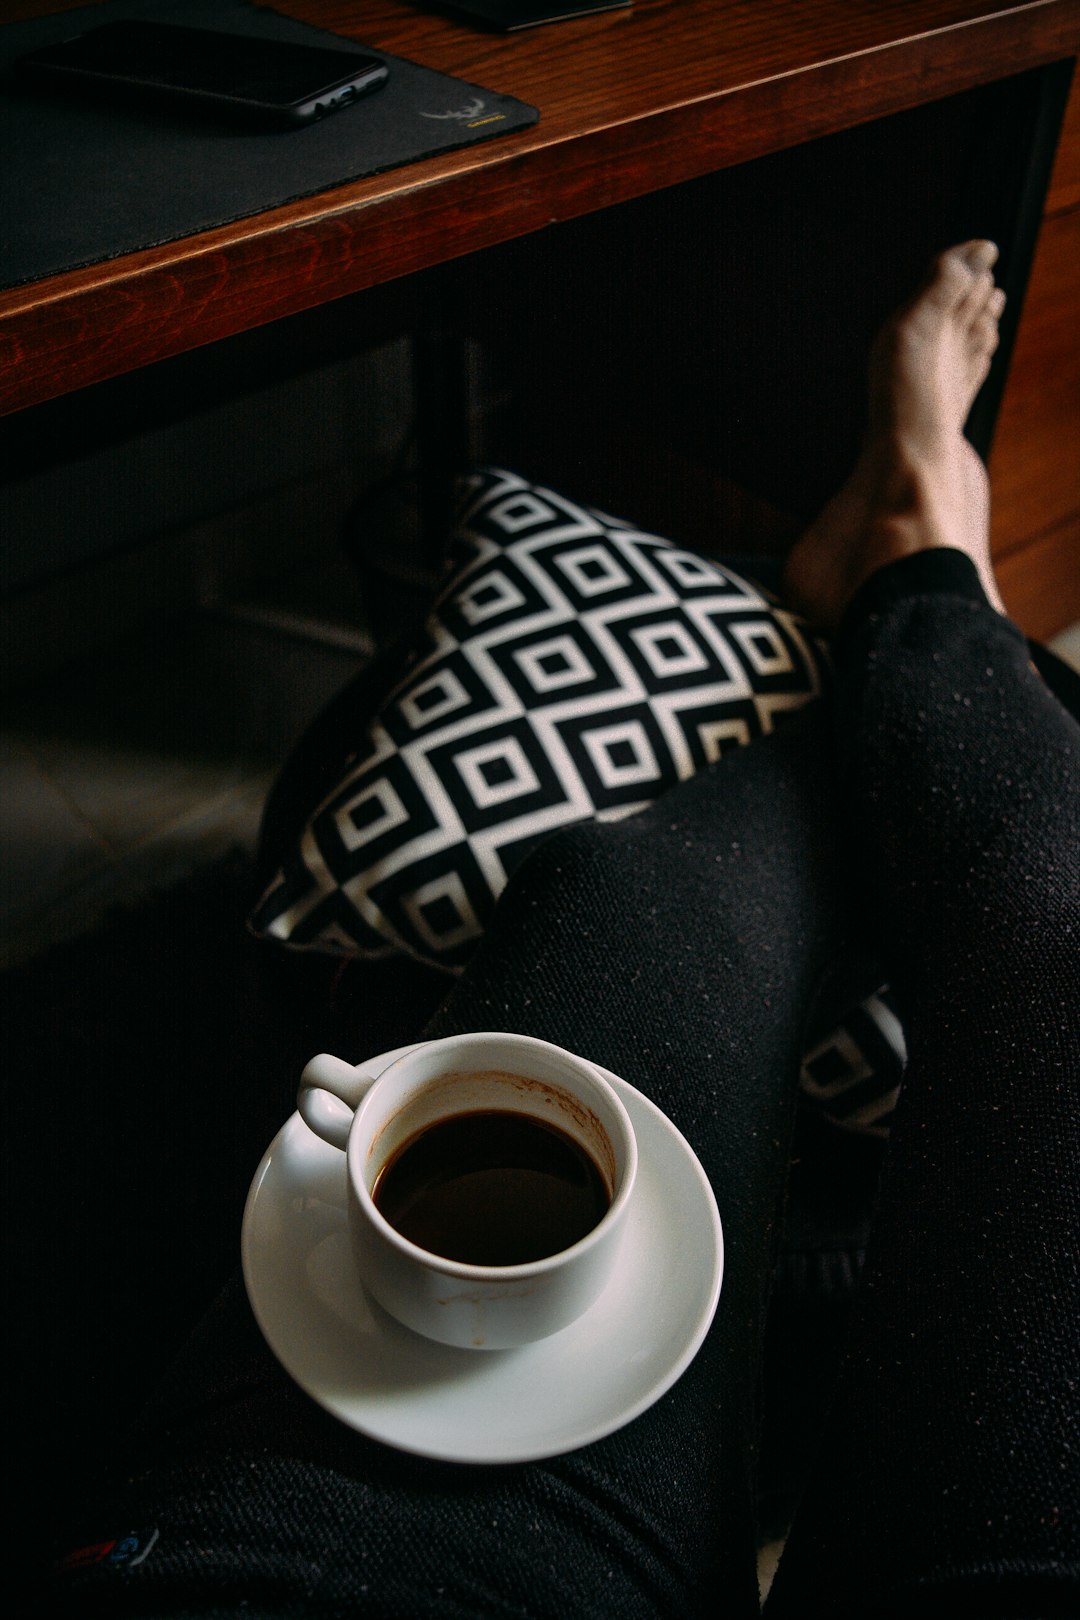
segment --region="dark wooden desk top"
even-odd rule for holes
[[[853,7],[848,0],[637,0],[633,8],[502,36],[473,30],[395,0],[280,0],[291,15],[532,103],[541,110],[540,124],[529,130],[347,185],[190,238],[0,293],[0,415],[378,284],[718,169],[1080,52],[1080,0],[889,0]],[[57,0],[25,0],[6,9],[7,18],[71,9]]]

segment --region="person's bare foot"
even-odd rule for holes
[[[989,493],[985,467],[963,434],[964,423],[996,349],[1004,295],[994,284],[992,270],[998,251],[990,241],[972,241],[950,249],[936,260],[922,289],[882,330],[871,353],[868,427],[861,455],[849,479],[790,552],[783,571],[785,599],[822,630],[834,630],[855,590],[868,576],[889,561],[932,547],[957,547],[973,559],[990,602],[1004,613],[991,568],[989,541]]]

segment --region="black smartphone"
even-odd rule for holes
[[[281,128],[300,128],[380,88],[390,75],[386,63],[379,58],[346,50],[167,24],[117,20],[22,57],[17,67],[36,81],[128,98],[162,100],[251,125]]]

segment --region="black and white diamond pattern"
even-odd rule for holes
[[[731,570],[494,468],[465,480],[447,582],[429,613],[423,644],[361,736],[343,739],[340,779],[297,836],[296,846],[251,919],[255,931],[301,949],[373,957],[403,951],[456,971],[469,960],[512,868],[546,835],[575,821],[625,816],[734,748],[746,745],[819,692],[827,668],[823,649],[766,592]],[[804,1101],[847,1129],[886,1133],[905,1061],[903,1033],[886,986],[857,1005],[802,1061]]]
[[[887,1135],[906,1064],[906,1041],[889,987],[884,986],[850,1010],[835,1029],[803,1057],[800,1078],[801,1091],[811,1104],[838,1125],[867,1134]]]
[[[750,581],[715,563],[497,469],[485,469],[465,481],[448,582],[434,604],[425,627],[425,643],[363,736],[337,786],[311,818],[291,859],[260,903],[254,928],[296,947],[372,955],[398,948],[456,970],[468,959],[512,867],[543,837],[577,820],[627,815],[725,752],[771,730],[778,718],[820,692],[825,656],[799,622]]]

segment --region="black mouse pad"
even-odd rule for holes
[[[540,117],[536,109],[519,100],[317,29],[247,0],[148,0],[132,4],[109,2],[0,28],[0,286],[18,285],[208,229],[353,180],[530,126]],[[188,113],[39,88],[21,80],[13,65],[19,57],[52,42],[120,18],[147,19],[365,51],[387,61],[391,74],[385,88],[308,127],[291,131],[249,132],[210,122]]]
[[[548,23],[563,21],[603,11],[629,8],[633,0],[429,0],[430,8],[497,31],[507,32]]]

